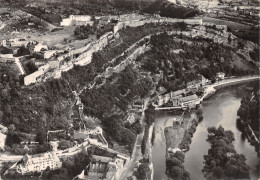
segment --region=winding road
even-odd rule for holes
[[[141,124],[143,128],[143,132],[141,134],[137,135],[136,141],[134,146],[133,151],[131,158],[127,164],[125,166],[123,170],[119,179],[120,180],[126,180],[127,178],[127,177],[131,176],[134,171],[134,169],[137,163],[142,157],[141,149],[141,145],[144,133],[144,119],[145,115],[144,111],[146,110],[148,103],[150,100],[150,98],[146,98],[144,101],[144,106],[141,118]]]

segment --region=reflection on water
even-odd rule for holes
[[[258,159],[257,154],[253,146],[251,146],[247,140],[241,137],[241,132],[236,128],[237,111],[240,106],[240,102],[243,96],[247,96],[250,95],[251,91],[245,88],[250,84],[241,84],[243,85],[238,85],[227,87],[220,89],[212,96],[207,100],[202,103],[203,107],[203,114],[204,118],[200,125],[197,128],[197,130],[194,135],[190,149],[185,156],[185,161],[184,165],[187,171],[191,172],[191,178],[195,180],[203,179],[203,175],[201,171],[203,166],[203,155],[206,155],[208,150],[210,146],[208,142],[206,142],[207,136],[207,128],[211,126],[217,126],[222,125],[225,130],[233,130],[235,138],[234,145],[237,152],[245,155],[247,159],[247,163],[251,168],[250,174],[252,179],[257,179],[257,171],[256,166],[258,163]]]
[[[207,132],[207,128],[213,126],[219,126],[220,124],[227,130],[233,130],[235,138],[234,145],[237,152],[245,155],[247,159],[247,163],[251,168],[250,174],[252,179],[257,179],[258,174],[258,170],[256,167],[259,161],[256,153],[254,147],[250,145],[247,139],[243,138],[240,131],[236,127],[237,110],[239,109],[240,103],[243,96],[249,96],[253,89],[248,87],[252,86],[252,83],[242,83],[244,84],[235,85],[227,87],[217,90],[215,94],[210,97],[202,103],[203,109],[203,114],[204,118],[197,128],[192,139],[192,142],[190,146],[190,150],[186,153],[185,157],[185,161],[184,165],[186,170],[191,173],[191,180],[199,180],[204,179],[202,171],[204,158],[203,160],[204,155],[208,154],[208,149],[210,148],[210,144],[206,141],[208,133]],[[171,120],[175,116],[165,115],[161,115],[156,118],[156,122],[155,125],[156,129],[156,133],[154,145],[152,153],[153,157],[152,160],[154,164],[154,179],[156,180],[167,179],[165,172],[166,167],[165,163],[165,159],[166,147],[164,135],[164,127],[172,124]]]

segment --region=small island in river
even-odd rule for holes
[[[203,168],[203,172],[206,179],[250,179],[249,171],[250,167],[246,163],[246,158],[244,154],[238,154],[235,149],[233,142],[235,140],[233,132],[229,130],[225,131],[225,130],[221,125],[217,128],[213,127],[208,128],[208,137],[207,141],[211,144],[211,148],[209,149],[208,154],[204,156],[205,163]]]
[[[185,156],[184,152],[186,152],[189,148],[193,134],[196,130],[196,128],[198,124],[202,119],[202,112],[200,108],[199,107],[195,110],[189,110],[189,109],[183,112],[182,116],[181,116],[173,122],[173,126],[167,127],[166,127],[164,131],[165,133],[166,145],[167,149],[166,156],[166,174],[170,177],[174,179],[190,179],[190,173],[185,170],[183,165]]]

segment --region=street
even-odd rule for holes
[[[119,179],[120,180],[126,180],[127,178],[127,177],[131,176],[134,171],[134,169],[137,163],[136,161],[139,161],[142,157],[141,149],[141,145],[143,137],[144,131],[144,120],[145,114],[144,112],[147,107],[148,103],[150,99],[148,98],[146,98],[144,104],[144,106],[141,118],[141,124],[143,128],[143,132],[137,136],[134,148],[133,147],[133,152],[130,160],[126,166],[124,168]]]

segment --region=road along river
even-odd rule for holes
[[[202,122],[198,126],[196,131],[193,136],[191,145],[190,146],[190,150],[186,153],[184,166],[187,171],[190,172],[192,180],[199,180],[204,179],[202,171],[203,163],[203,156],[207,154],[210,147],[210,144],[206,141],[208,133],[207,132],[207,128],[213,126],[217,126],[221,125],[227,130],[233,130],[235,138],[234,145],[237,152],[245,155],[247,159],[246,163],[251,167],[250,173],[251,179],[258,179],[258,169],[257,167],[259,159],[256,152],[254,147],[249,144],[247,140],[241,137],[241,133],[236,127],[237,110],[239,109],[241,100],[243,96],[248,96],[252,93],[253,82],[244,82],[239,84],[234,85],[226,86],[217,90],[214,95],[211,96],[202,102],[203,114],[204,117]],[[166,145],[165,140],[164,133],[163,129],[168,126],[172,126],[172,120],[177,116],[161,113],[156,117],[155,124],[155,138],[154,145],[152,151],[152,161],[154,165],[154,179],[159,180],[168,179],[165,173],[166,167],[165,163]]]

